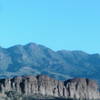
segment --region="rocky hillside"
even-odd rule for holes
[[[99,72],[100,68],[100,55],[98,54],[88,54],[84,52],[80,51],[68,51],[64,50],[58,51],[54,51],[44,46],[32,43],[29,43],[29,44],[22,46],[24,45],[18,45],[8,48],[0,48],[0,76],[1,78],[17,76],[26,75],[34,75],[43,74],[48,75],[53,78],[63,80],[74,77],[79,77],[95,79],[100,81],[100,76]]]
[[[95,81],[94,81],[87,79],[77,78],[64,81],[61,81],[55,80],[47,76],[42,75],[38,75],[38,76],[35,77],[35,76],[16,77],[11,79],[1,79],[0,82],[0,90],[1,94],[6,94],[8,92],[12,91],[16,91],[18,93],[26,95],[27,96],[32,95],[36,94],[34,95],[40,94],[44,96],[48,96],[57,97],[61,98],[61,97],[65,98],[80,99],[98,99],[98,98],[100,99],[99,93],[98,86]]]

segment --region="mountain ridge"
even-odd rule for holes
[[[30,44],[22,45],[17,45],[7,48],[0,48],[0,75],[1,79],[4,75],[4,77],[10,76],[9,77],[24,75],[36,75],[40,73],[41,74],[45,74],[53,77],[54,78],[62,80],[72,77],[84,77],[98,80],[99,81],[100,81],[100,77],[99,73],[100,67],[100,54],[89,54],[82,51],[73,51],[61,50],[55,51],[46,47],[42,45],[33,43],[28,43]],[[25,72],[25,68],[28,68],[27,72]],[[7,76],[6,74],[7,72]]]
[[[0,46],[0,49],[9,49],[15,47],[19,47],[17,46],[21,47],[25,46],[32,45],[42,46],[47,48],[50,49],[48,46],[44,46],[44,45],[33,42],[28,42],[30,43],[22,44],[18,44],[6,47]],[[91,53],[81,50],[73,50],[61,49],[56,50],[52,49],[51,48],[52,51],[57,52],[61,51],[70,52],[81,52],[91,55],[95,54],[100,55],[100,53],[95,52],[97,53]]]

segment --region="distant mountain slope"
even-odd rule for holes
[[[0,48],[0,77],[7,77],[19,75],[33,75],[42,74],[46,74],[53,77],[57,79],[61,79],[62,80],[73,77],[85,77],[95,79],[100,81],[100,73],[99,75],[100,67],[100,55],[98,54],[88,54],[84,52],[80,51],[68,51],[64,50],[58,51],[56,52],[44,46],[33,43],[30,43],[26,45],[17,45],[6,49],[4,48]]]

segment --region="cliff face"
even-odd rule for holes
[[[77,79],[71,79],[63,82],[61,81],[55,80],[46,76],[41,75],[39,76],[34,77],[32,76],[22,77],[18,77],[10,79],[1,79],[0,82],[0,91],[1,93],[5,93],[7,91],[18,91],[16,92],[24,94],[26,95],[41,94],[45,96],[45,95],[48,96],[62,97],[71,98],[82,99],[80,98],[89,99],[96,99],[100,98],[98,88],[98,86],[95,81],[94,81],[87,79],[75,78]]]

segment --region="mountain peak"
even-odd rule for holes
[[[35,75],[38,73],[45,73],[45,74],[61,80],[66,79],[67,75],[69,77],[83,77],[95,79],[99,81],[100,81],[100,77],[99,73],[100,67],[100,56],[98,56],[98,54],[93,55],[85,53],[86,52],[80,51],[70,51],[64,50],[58,51],[56,52],[42,45],[41,45],[34,43],[28,43],[30,44],[22,45],[16,45],[7,49],[6,48],[1,50],[0,51],[0,71],[6,72],[4,73],[0,73],[0,77],[12,76],[16,75],[17,76],[26,74],[24,75],[30,75],[34,74]],[[24,69],[26,65],[27,67],[28,65],[27,70],[28,68],[27,73],[25,70],[27,69]],[[10,75],[7,74],[10,73]]]
[[[33,42],[31,42],[25,45],[26,46],[34,46],[39,45]]]

